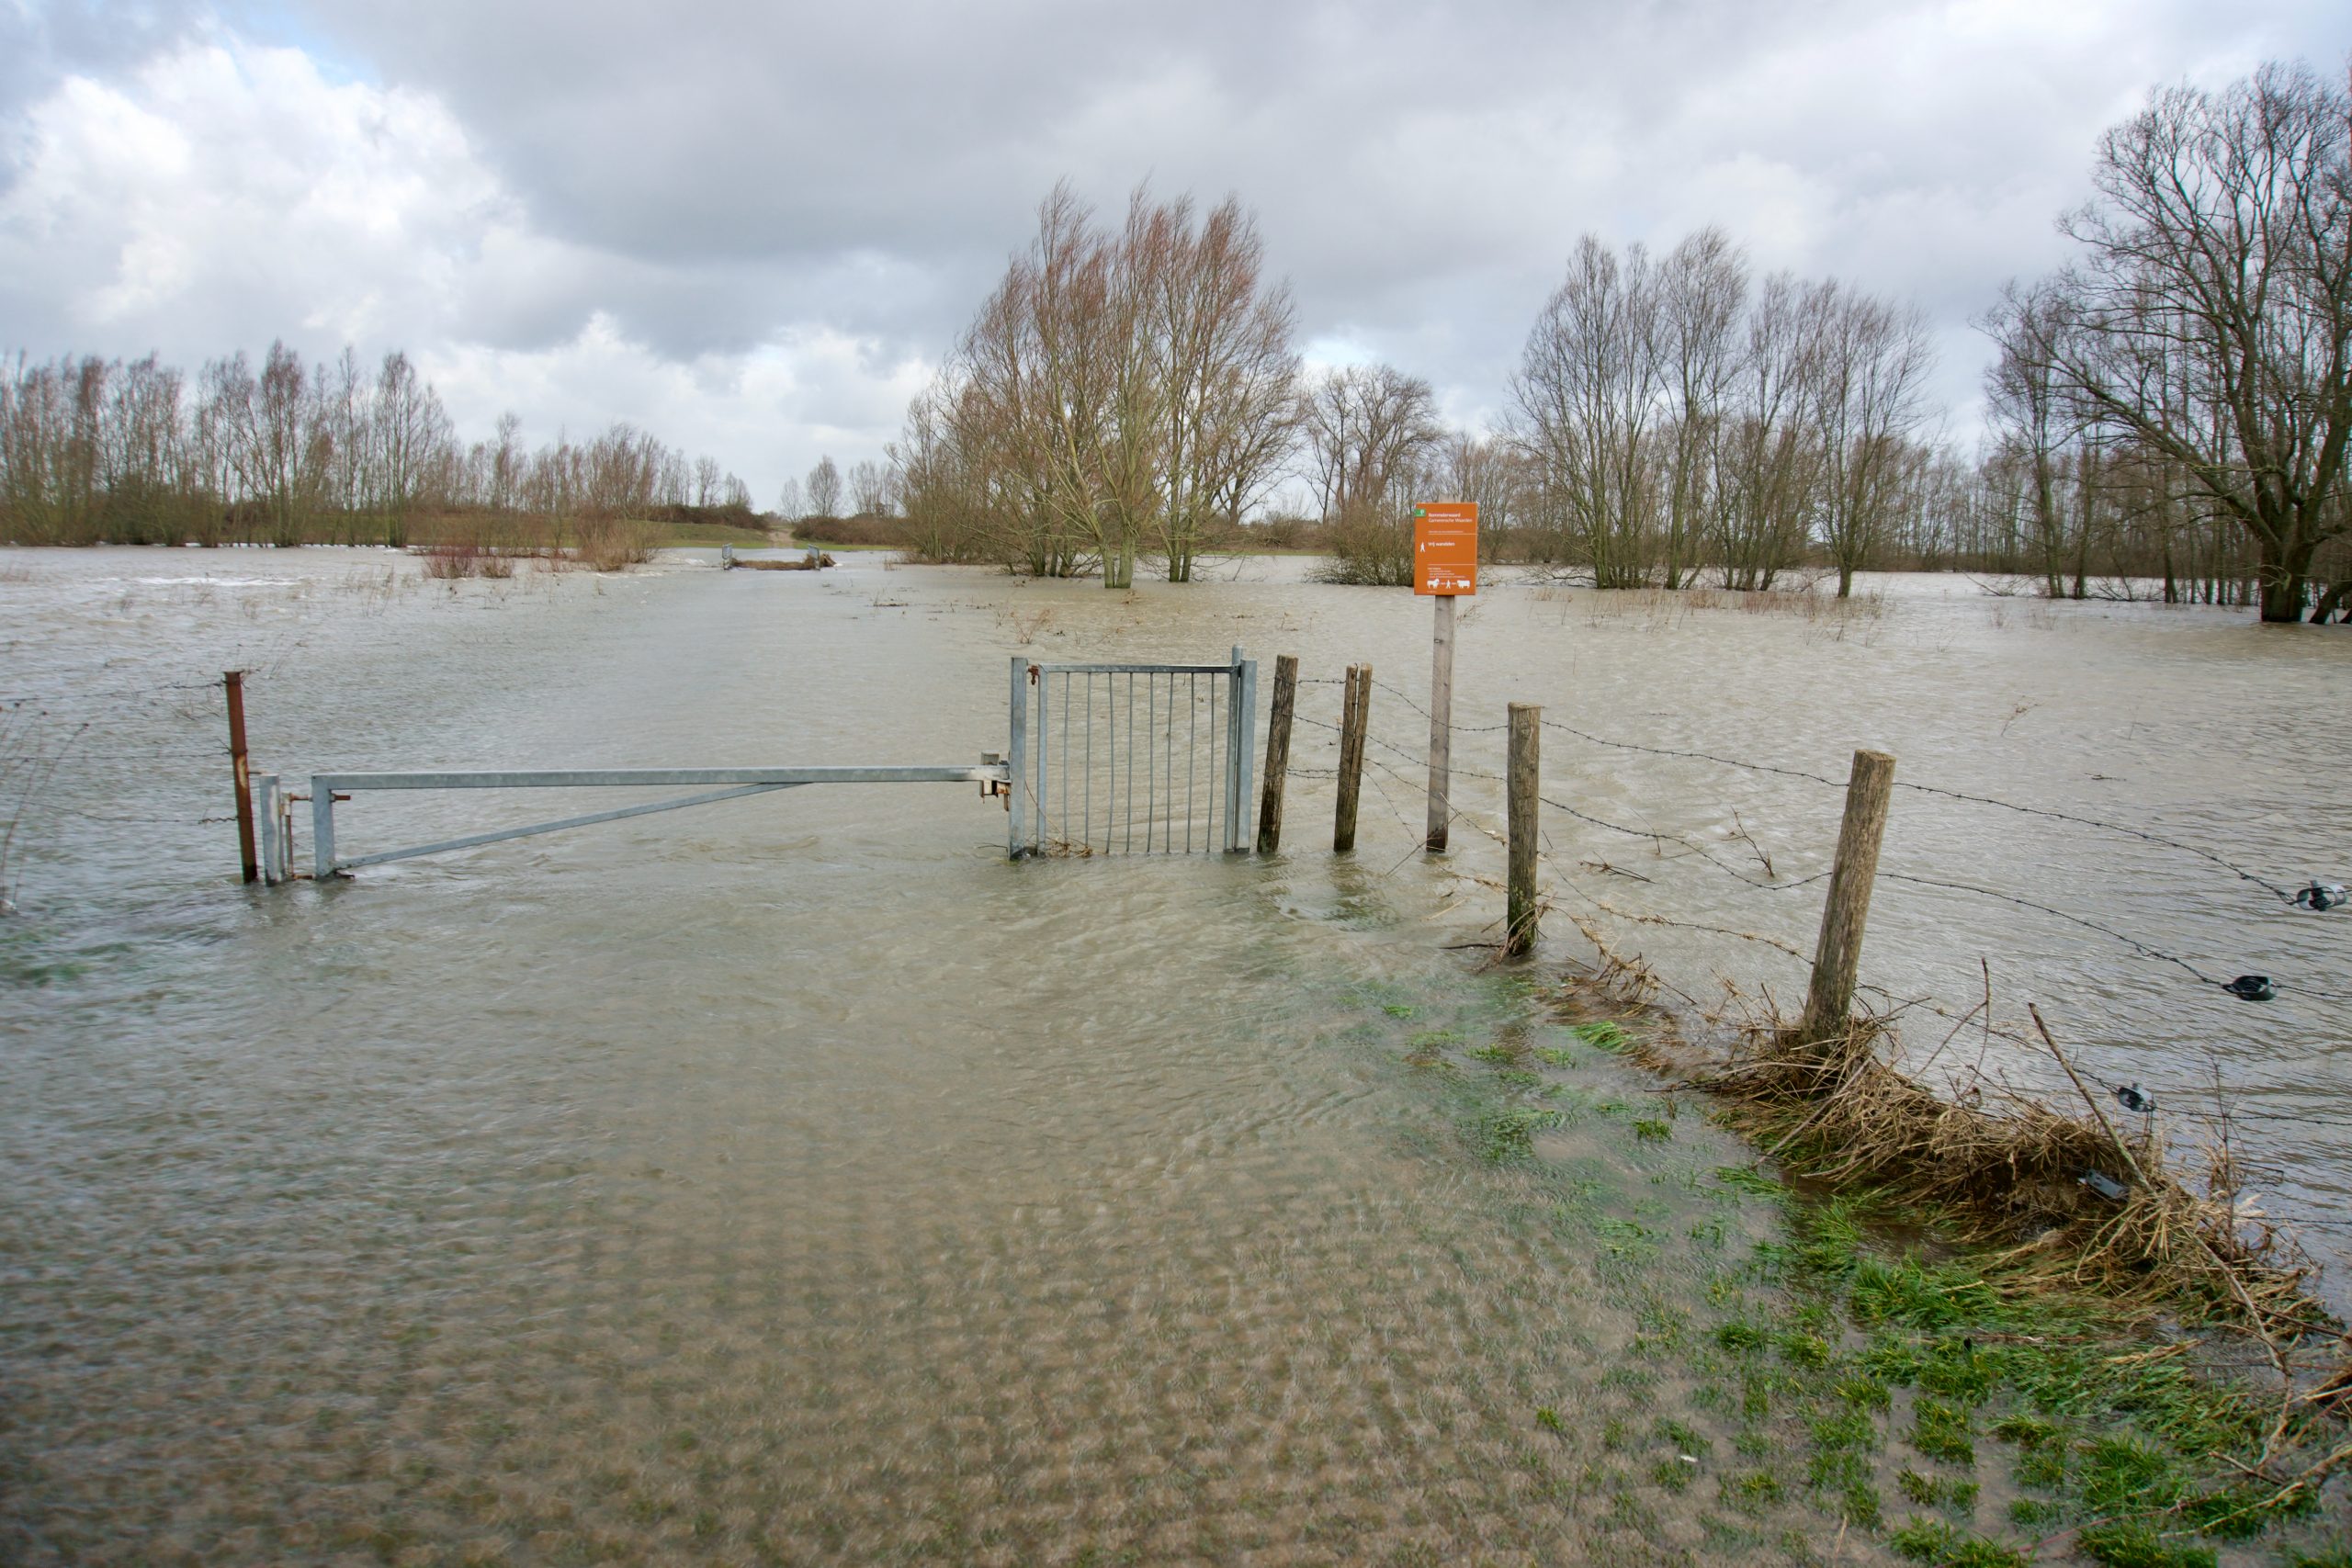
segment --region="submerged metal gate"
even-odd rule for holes
[[[313,877],[321,881],[357,868],[812,784],[842,784],[976,783],[990,793],[1006,787],[1010,778],[1005,765],[989,757],[978,764],[718,768],[379,772],[312,774],[308,797],[311,818]],[[358,792],[402,790],[648,788],[716,784],[728,787],[557,819],[480,832],[426,844],[349,857],[338,854],[334,806]],[[261,870],[268,882],[287,881],[292,874],[292,797],[276,774],[260,777]]]
[[[1250,847],[1256,667],[1237,646],[1224,664],[1035,663],[1017,655],[1011,660],[1010,749],[1002,758],[987,752],[978,764],[354,772],[312,773],[307,796],[294,795],[280,774],[260,775],[258,870],[263,880],[279,884],[294,877],[294,802],[310,806],[311,877],[322,881],[355,869],[811,784],[844,784],[978,783],[985,795],[1006,795],[1010,855],[1241,852]],[[335,805],[363,792],[628,788],[704,786],[697,793],[352,856],[339,853]]]
[[[1226,664],[1035,663],[1016,655],[1010,663],[1011,778],[1008,848],[1011,855],[1239,852],[1250,847],[1256,666],[1238,646]]]

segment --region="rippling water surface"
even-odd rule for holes
[[[1690,1116],[1668,1150],[1571,1131],[1545,1153],[1589,1174],[1595,1231],[1537,1222],[1514,1178],[1430,1151],[1428,1090],[1396,1062],[1419,1034],[1565,1041],[1521,985],[1449,946],[1491,939],[1500,864],[1499,726],[1510,700],[1594,735],[1840,776],[1858,744],[1894,750],[1904,778],[2134,825],[2286,884],[2352,873],[2352,636],[2203,611],[2000,601],[1902,579],[1858,615],[1754,615],[1516,584],[1484,593],[1461,626],[1453,870],[1415,856],[1429,608],[1402,594],[1306,585],[1293,562],[1129,595],[853,558],[836,574],[720,574],[684,556],[641,574],[435,585],[380,552],[0,552],[0,699],[17,699],[11,755],[59,758],[27,801],[7,869],[20,909],[0,930],[0,1555],[29,1561],[1078,1560],[1328,1561],[1751,1555],[1766,1527],[1623,1481],[1609,1455],[1693,1393],[1623,1358],[1701,1267],[1671,1248],[1630,1270],[1608,1224],[1696,1237],[1722,1213],[1691,1174],[1742,1156]],[[1369,659],[1381,680],[1359,852],[1329,855],[1329,782],[1294,780],[1283,857],[1004,861],[1002,810],[965,785],[806,789],[371,870],[334,887],[239,888],[214,678],[245,666],[258,769],[968,761],[1003,744],[1005,658],[1207,660],[1237,642],[1324,682]],[[2218,1076],[2279,1212],[2335,1259],[2352,1167],[2346,912],[2303,914],[2220,865],[2143,839],[1907,792],[1896,799],[1884,866],[2031,900],[1882,884],[1863,972],[1891,998],[2041,1007],[2093,1072],[2201,1112]],[[1804,969],[1758,936],[1808,949],[1820,890],[1751,886],[1690,852],[1552,811],[1545,821],[1557,908],[1593,918],[1691,997],[1800,990]],[[1605,822],[1679,836],[1769,885],[1824,868],[1840,795],[1805,780],[1597,745],[1556,728],[1544,734],[1545,794]],[[357,801],[338,818],[346,854],[613,802],[477,795]],[[2214,975],[2272,974],[2278,999],[2241,1004],[2146,950]],[[1650,1087],[1589,1053],[1575,1068],[1603,1100]],[[1591,952],[1555,914],[1536,971]],[[1329,767],[1329,731],[1305,722],[1294,765]],[[1337,685],[1307,685],[1303,718],[1336,720]],[[1922,1056],[1950,1026],[1917,1010],[1907,1036]],[[2046,1082],[1996,1045],[1986,1068]]]

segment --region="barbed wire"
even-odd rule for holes
[[[2203,847],[2136,827],[2055,808],[2033,806],[1943,786],[1895,780],[1895,788],[2096,829],[2171,849],[2206,861],[2292,905],[2295,893]],[[1706,761],[1719,765],[1803,780],[1831,788],[1845,789],[1849,782],[1801,769],[1758,762],[1700,750],[1652,746],[1599,736],[1559,720],[1545,718],[1541,723],[1596,745],[1651,754]]]
[[[2241,981],[2225,980],[2211,975],[2188,959],[2112,926],[2036,899],[1978,885],[1895,869],[1882,869],[1877,874],[1884,880],[1976,897],[2051,916],[2100,934],[2153,961],[2175,966],[2199,983],[2227,991]],[[1539,794],[1538,798],[1544,806],[1601,830],[1662,846],[1672,845],[1687,852],[1681,856],[1661,856],[1667,863],[1691,858],[1749,887],[1774,893],[1795,891],[1827,880],[1834,873],[1827,869],[1804,877],[1783,880],[1756,876],[1722,858],[1709,847],[1685,834],[1624,824],[1589,812],[1559,798]],[[2040,813],[2038,808],[2015,807],[2010,803],[1929,785],[1910,785],[1915,790],[2108,827],[2136,834],[2137,830],[2060,813]],[[2283,986],[2267,976],[2247,976],[2243,981],[2265,980],[2289,995],[2324,1001],[2352,1000],[2340,994],[2290,981]],[[1747,764],[1702,753],[1668,752],[1788,774],[1844,789],[1841,782],[1769,764]],[[1364,740],[1413,764],[1421,764],[1423,757],[1367,729]],[[1381,758],[1367,751],[1363,762],[1410,788],[1415,784]],[[1611,908],[1609,913],[1650,923],[1684,925],[1702,930],[1723,930],[1660,917],[1640,916]],[[1456,764],[1448,770],[1453,775],[1507,784],[1501,775]],[[1342,728],[1303,715],[1296,716],[1309,724],[1342,735]],[[1582,730],[1547,719],[1544,724],[1589,739]],[[1774,939],[1752,938],[1752,933],[1728,931],[1732,934],[1785,947]],[[1624,743],[1627,749],[1654,752],[1667,750]],[[2142,835],[2158,842],[2171,842],[2157,835]],[[1382,791],[1384,801],[1394,814],[1396,808]],[[1555,856],[1545,856],[1555,863],[1555,874],[1560,874]],[[1599,904],[1578,888],[1578,896]]]

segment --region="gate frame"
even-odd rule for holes
[[[1236,644],[1227,664],[1100,663],[1037,663],[1020,654],[1011,656],[1009,698],[1010,743],[1006,760],[1012,779],[1009,795],[1008,856],[1016,860],[1038,854],[1042,849],[1044,803],[1049,796],[1049,713],[1045,694],[1046,677],[1080,674],[1211,675],[1227,678],[1225,788],[1225,852],[1246,852],[1251,846],[1252,777],[1254,767],[1257,664]],[[1028,719],[1029,691],[1037,690],[1038,722],[1033,745]]]
[[[1010,786],[1011,770],[1002,762],[985,761],[978,764],[795,767],[385,772],[312,774],[310,786],[314,879],[325,882],[342,871],[795,787],[831,784],[977,783],[986,786]],[[364,791],[632,787],[657,787],[696,784],[730,786],[694,795],[507,829],[486,831],[420,846],[344,859],[336,857],[334,810],[337,798]],[[286,838],[273,828],[265,831],[268,849],[281,874],[288,856]],[[275,774],[266,779],[265,799],[280,807],[285,798]],[[279,809],[265,809],[265,822],[277,822]]]

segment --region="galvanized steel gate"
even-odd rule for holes
[[[259,776],[259,872],[270,883],[294,877],[294,802],[307,799],[311,830],[311,876],[322,881],[357,868],[811,784],[971,782],[1007,797],[1010,855],[1238,851],[1250,847],[1256,665],[1236,648],[1227,664],[1037,664],[1017,655],[1011,660],[1010,749],[1002,758],[989,752],[978,764],[375,772],[313,773],[307,797],[293,794],[277,773]],[[702,792],[352,857],[339,853],[334,807],[358,792],[425,790],[643,788],[698,786]]]
[[[1012,791],[1008,846],[1011,855],[1238,852],[1250,848],[1257,665],[1238,646],[1226,664],[1036,663],[1016,655],[1011,661],[1010,705]]]

